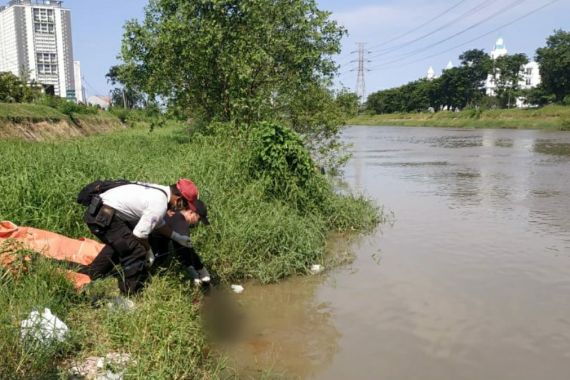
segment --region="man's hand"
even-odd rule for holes
[[[174,231],[173,231],[170,238],[179,244],[185,247],[191,248],[192,247],[192,243],[189,236],[180,234]]]
[[[149,248],[147,252],[145,263],[146,268],[150,268],[153,264],[155,260],[155,256],[151,248]]]

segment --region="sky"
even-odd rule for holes
[[[545,45],[546,38],[556,29],[570,30],[570,0],[350,0],[318,0],[319,8],[332,12],[331,17],[347,29],[348,35],[342,40],[342,53],[334,58],[340,67],[335,87],[355,90],[357,78],[357,43],[364,43],[365,58],[364,75],[367,94],[379,90],[398,86],[425,76],[431,65],[438,75],[450,60],[455,64],[459,63],[458,56],[465,50],[476,48],[490,52],[497,38],[503,37],[509,53],[525,53],[532,59],[537,48]],[[71,10],[75,59],[80,61],[87,95],[107,95],[112,86],[107,83],[105,76],[111,66],[118,63],[123,27],[126,20],[142,18],[147,0],[64,0],[64,6]]]

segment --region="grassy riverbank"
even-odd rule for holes
[[[22,139],[34,141],[39,141],[89,136],[95,134],[111,132],[125,128],[125,126],[118,117],[109,112],[98,110],[92,107],[82,106],[60,101],[54,106],[38,104],[0,103],[0,139]]]
[[[0,186],[3,190],[0,206],[0,218],[17,224],[38,227],[77,237],[90,235],[81,220],[83,209],[73,201],[83,185],[97,178],[127,178],[160,183],[172,183],[182,176],[195,180],[210,211],[212,225],[207,228],[200,226],[192,233],[197,249],[220,284],[247,279],[271,282],[290,275],[306,273],[311,264],[325,261],[324,246],[328,230],[363,231],[378,224],[378,210],[363,198],[336,194],[328,181],[315,170],[301,171],[292,166],[267,165],[261,166],[259,152],[267,152],[262,140],[223,132],[191,135],[184,125],[170,125],[150,132],[140,128],[110,134],[57,142],[0,141],[0,150],[5,168],[0,176]],[[114,281],[105,279],[78,295],[54,268],[54,264],[37,258],[25,273],[15,276],[0,269],[0,348],[4,353],[0,361],[0,378],[47,378],[60,376],[70,360],[114,352],[128,353],[131,357],[127,374],[135,378],[217,378],[224,371],[222,359],[211,354],[203,331],[199,309],[193,302],[199,295],[183,281],[176,265],[160,275],[154,276],[143,294],[134,298],[137,309],[128,313],[93,307],[93,297],[108,297],[116,293]],[[19,324],[34,308],[41,310],[47,306],[70,326],[71,336],[64,344],[35,350],[19,341]],[[288,147],[281,146],[268,155],[279,163],[291,163],[290,156],[272,156],[277,152],[293,153]],[[287,187],[276,192],[275,184],[283,184]],[[285,182],[275,181],[280,175]]]
[[[449,127],[458,128],[494,128],[527,129],[570,130],[570,106],[552,105],[535,109],[483,110],[477,110],[471,109],[458,112],[417,113],[406,113],[371,115],[361,115],[348,121],[347,124],[358,125],[387,125]]]

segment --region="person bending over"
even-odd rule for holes
[[[148,257],[154,257],[148,239],[153,229],[184,247],[192,247],[189,236],[175,232],[166,224],[165,219],[168,210],[174,211],[191,210],[196,213],[196,202],[198,198],[198,189],[192,181],[187,179],[180,179],[177,183],[169,186],[145,183],[130,183],[110,189],[93,198],[84,215],[84,220],[91,232],[106,245],[92,263],[79,271],[95,279],[105,277],[118,267],[119,271],[118,286],[123,295],[133,294],[141,290],[148,275],[146,264]]]

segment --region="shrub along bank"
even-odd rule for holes
[[[90,235],[81,220],[83,209],[73,201],[82,185],[98,178],[126,178],[166,184],[173,183],[181,176],[195,180],[210,211],[212,225],[207,228],[200,226],[192,233],[197,249],[217,279],[223,283],[236,279],[254,279],[267,283],[297,273],[305,273],[311,264],[323,261],[326,236],[329,231],[363,231],[376,225],[379,220],[378,210],[362,197],[337,194],[329,182],[314,166],[297,135],[278,125],[265,122],[237,136],[234,128],[216,125],[201,133],[190,133],[183,126],[160,128],[153,131],[138,129],[62,142],[0,142],[0,150],[5,163],[0,182],[3,193],[0,202],[0,218],[77,237]],[[176,270],[154,277],[143,294],[134,298],[138,309],[127,316],[105,309],[93,308],[89,301],[94,294],[108,295],[107,280],[94,285],[83,294],[77,296],[65,281],[53,273],[53,264],[38,261],[43,265],[32,265],[29,273],[16,278],[2,271],[0,278],[2,293],[0,346],[6,354],[0,361],[0,377],[36,377],[58,371],[61,360],[115,351],[131,353],[132,359],[128,374],[156,378],[190,378],[217,375],[220,370],[220,360],[208,354],[197,308],[192,303],[193,291],[180,281]],[[63,345],[44,352],[45,360],[30,366],[33,356],[18,340],[18,323],[34,308],[52,307],[71,328],[72,338]]]

